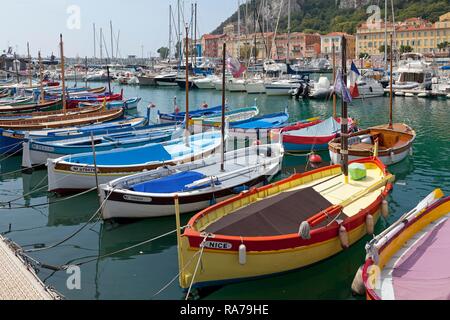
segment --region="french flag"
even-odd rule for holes
[[[350,88],[350,93],[352,97],[352,98],[356,98],[360,96],[357,84],[357,77],[361,75],[360,72],[352,60],[351,68],[352,74]]]
[[[247,70],[245,66],[240,63],[239,60],[230,56],[228,56],[227,59],[227,68],[232,74],[234,78],[238,78]]]

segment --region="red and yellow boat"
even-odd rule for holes
[[[178,229],[178,250],[181,288],[198,287],[272,275],[304,267],[335,255],[373,231],[373,227],[387,203],[383,201],[390,192],[394,178],[378,158],[367,158],[352,162],[366,169],[366,177],[357,181],[345,175],[341,166],[337,165],[321,168],[310,172],[294,175],[288,178],[261,188],[251,190],[201,211],[190,220],[183,233]],[[177,225],[180,219],[177,214]]]
[[[367,256],[365,263],[362,269],[362,279],[354,283],[361,281],[368,300],[449,300],[450,292],[450,197],[444,198],[441,189],[436,189],[415,208],[404,215],[396,222],[377,236],[366,246]]]

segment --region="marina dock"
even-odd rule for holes
[[[0,237],[0,300],[57,300],[62,299],[60,295],[45,285],[38,277],[32,267],[27,264],[17,251],[18,247],[12,242],[1,236]]]
[[[399,90],[394,90],[394,95],[399,96],[398,92],[399,93],[403,95],[408,94],[412,94],[415,96],[430,98],[437,98],[441,97],[444,98],[449,97],[450,93],[443,92],[439,92],[428,90],[407,89],[397,89]],[[389,89],[384,89],[385,94],[389,96]]]

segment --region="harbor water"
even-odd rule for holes
[[[158,295],[153,296],[178,274],[178,266],[175,234],[145,245],[107,257],[101,256],[133,245],[175,229],[175,217],[166,217],[139,221],[113,222],[94,221],[74,237],[60,246],[31,254],[37,260],[50,265],[66,265],[94,259],[81,266],[81,289],[70,289],[67,285],[69,274],[64,271],[39,270],[38,275],[46,284],[55,288],[68,299],[184,299],[184,293],[175,281]],[[389,200],[390,215],[387,221],[380,220],[377,226],[378,231],[394,221],[437,187],[442,188],[445,194],[450,194],[450,100],[395,97],[394,102],[394,122],[405,122],[417,131],[412,155],[402,162],[388,169],[397,177]],[[6,207],[0,209],[0,231],[26,249],[37,247],[41,244],[49,245],[60,241],[85,224],[100,205],[95,192],[64,201],[46,205],[44,204],[60,199],[46,193],[46,171],[35,171],[32,175],[19,172],[21,160],[20,156],[0,159],[0,198],[3,203],[22,197],[14,203],[28,208],[10,210]],[[203,299],[353,299],[350,288],[353,277],[365,256],[364,246],[368,236],[346,251],[307,268],[268,278],[232,284],[196,293],[196,298]],[[228,104],[234,108],[257,104],[261,114],[283,111],[287,107],[292,121],[319,116],[323,118],[331,116],[333,104],[329,101],[302,100],[297,101],[284,97],[227,93]],[[126,97],[142,96],[138,112],[142,115],[146,115],[146,106],[152,101],[160,111],[172,112],[175,95],[181,110],[184,110],[185,92],[177,88],[128,87],[114,86],[115,92],[123,88]],[[349,115],[357,119],[360,128],[387,123],[389,115],[389,97],[382,97],[355,101],[349,105]],[[221,104],[221,92],[212,90],[192,90],[190,96],[190,105],[192,109],[199,108],[205,101],[210,107]],[[304,170],[305,157],[286,155],[279,178]],[[327,152],[322,152],[323,160],[330,161]],[[186,222],[191,215],[184,215],[181,222]]]

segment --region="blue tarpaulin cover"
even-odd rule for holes
[[[179,192],[185,190],[185,186],[194,182],[201,179],[205,178],[206,176],[200,173],[193,171],[188,171],[175,174],[157,179],[134,185],[130,189],[137,192],[156,193],[170,193]]]

